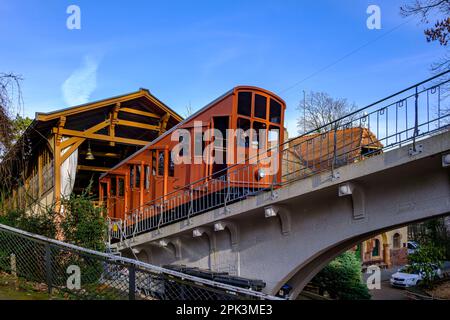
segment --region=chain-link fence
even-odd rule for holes
[[[97,252],[40,236],[0,224],[0,270],[17,276],[33,282],[45,284],[51,294],[69,299],[122,300],[126,299],[135,300],[195,300],[278,299],[273,296],[212,281],[169,270],[119,256]]]

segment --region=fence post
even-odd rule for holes
[[[136,278],[135,266],[134,265],[130,265],[128,268],[129,274],[129,300],[135,300],[135,294],[136,286],[135,282]]]
[[[51,247],[49,243],[46,243],[45,246],[45,263],[46,277],[46,281],[48,288],[48,292],[51,296],[52,292],[52,262],[51,251]]]
[[[418,93],[418,88],[416,85],[415,92],[415,121],[413,137],[413,151],[416,152],[416,137],[417,137],[419,133],[418,124],[418,100],[419,96]]]
[[[10,256],[10,261],[11,273],[13,277],[17,277],[17,269],[16,256],[13,252]]]
[[[335,173],[334,171],[337,164],[337,124],[336,122],[334,128],[333,145],[333,157],[331,169],[332,173],[332,179],[336,178],[335,177]]]

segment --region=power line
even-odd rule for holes
[[[312,78],[318,74],[328,69],[344,60],[349,57],[368,46],[376,42],[405,25],[406,24],[413,20],[413,17],[400,24],[392,28],[386,32],[374,39],[370,41],[351,51],[338,59],[327,65],[312,73],[306,77],[290,86],[278,92],[278,94],[284,93],[294,88],[300,84]]]

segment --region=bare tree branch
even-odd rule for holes
[[[357,106],[348,102],[346,99],[335,99],[326,93],[322,92],[311,92],[307,94],[305,101],[301,102],[298,108],[300,115],[297,124],[300,134],[315,130],[349,114],[357,110]],[[350,117],[345,121],[351,121],[359,116],[356,114]]]
[[[21,86],[22,76],[11,73],[0,73],[0,158],[13,145],[14,141],[12,126],[12,117],[19,112],[23,105],[21,90]]]

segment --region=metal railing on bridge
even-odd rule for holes
[[[254,182],[255,169],[259,164],[268,162],[266,158],[260,156],[247,164],[235,164],[219,172],[188,185],[181,189],[165,195],[146,204],[142,207],[126,214],[124,219],[109,219],[109,236],[111,241],[123,241],[137,235],[205,212],[220,207],[225,207],[229,204],[266,191],[272,191],[288,183],[329,170],[333,175],[336,168],[374,156],[384,151],[410,144],[410,154],[420,153],[419,140],[448,129],[450,121],[450,106],[449,102],[450,86],[449,70],[394,94],[314,130],[285,142],[270,151],[281,158],[281,174],[271,173],[271,183],[262,185]]]
[[[0,272],[7,272],[19,278],[38,284],[44,284],[53,297],[58,299],[135,300],[265,300],[281,299],[266,294],[213,281],[162,268],[134,260],[90,250],[66,243],[30,233],[0,224]]]

